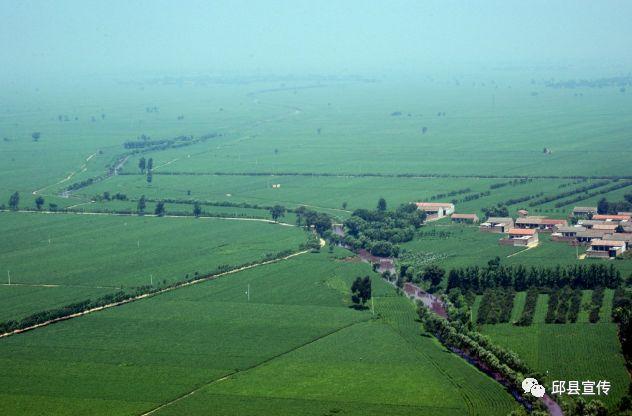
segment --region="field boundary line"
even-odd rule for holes
[[[241,370],[237,370],[227,374],[219,378],[214,379],[199,386],[190,391],[183,394],[146,412],[140,414],[140,416],[148,416],[163,408],[167,407],[188,397],[209,386],[227,379],[235,375],[253,370],[284,356],[332,335],[358,324],[368,322],[370,318],[368,318],[363,320],[350,323],[341,327],[339,327],[305,342],[297,346],[265,359],[262,361],[247,367]]]
[[[182,288],[217,279],[221,277],[258,267],[283,261],[301,255],[311,252],[308,250],[303,250],[277,259],[267,260],[216,274],[207,275],[197,279],[189,281],[184,281],[174,286],[158,290],[158,291],[139,295],[120,301],[78,312],[46,321],[32,326],[0,334],[0,339],[15,335],[53,324],[59,322],[79,317],[92,313],[130,303],[140,300],[156,296]]]
[[[1,283],[0,286],[4,286],[9,287],[13,286],[28,287],[56,288],[76,288],[99,289],[121,289],[121,286],[101,286],[79,285],[66,284],[48,283],[27,283],[13,282],[11,283]]]
[[[31,213],[40,214],[60,215],[64,214],[71,215],[84,215],[107,216],[134,217],[151,217],[174,218],[187,218],[210,219],[237,221],[246,221],[261,222],[278,225],[295,227],[297,225],[288,223],[275,221],[270,219],[262,218],[238,217],[202,216],[196,217],[193,215],[168,215],[146,214],[140,215],[133,213],[100,212],[92,211],[71,211],[27,210],[23,209],[14,211],[5,209],[0,211],[1,212]]]
[[[391,173],[381,173],[369,174],[355,173],[313,172],[272,172],[268,171],[254,172],[224,172],[220,171],[216,172],[174,171],[155,172],[156,175],[175,176],[240,176],[281,177],[285,176],[292,177],[307,177],[358,178],[387,178],[410,179],[487,179],[533,179],[556,180],[585,179],[595,180],[599,179],[608,180],[613,180],[620,179],[627,180],[632,179],[630,175],[615,176],[601,175],[564,175],[560,176],[550,175],[511,175],[455,174]],[[141,176],[141,173],[133,173],[129,172],[121,175],[130,176]]]

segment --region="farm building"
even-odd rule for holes
[[[416,205],[418,209],[424,211],[428,215],[429,219],[438,219],[454,213],[455,208],[454,204],[450,203],[441,203],[421,202],[417,202]]]
[[[453,222],[468,223],[478,223],[479,221],[479,217],[475,214],[452,214],[451,219]]]
[[[579,219],[578,224],[585,227],[589,229],[592,229],[594,225],[603,224],[607,223],[606,222],[602,220],[596,220],[592,219],[590,220],[586,219],[588,220],[580,220]]]
[[[518,246],[527,247],[534,247],[538,245],[538,232],[534,229],[529,229],[513,228],[508,231],[508,236],[499,240],[499,244],[506,245]]]
[[[626,246],[625,242],[621,241],[605,240],[599,239],[591,241],[590,246],[586,252],[587,257],[598,258],[613,258],[621,254],[626,251]]]
[[[604,240],[625,242],[626,246],[626,251],[631,248],[632,242],[632,234],[620,233],[615,233],[613,234],[605,234],[603,237]]]
[[[523,209],[521,209],[517,211],[518,215],[520,218],[524,218],[528,216],[528,211]]]
[[[604,230],[612,232],[614,232],[618,225],[618,224],[610,222],[599,224],[594,224],[592,228],[594,230]]]
[[[572,216],[576,218],[590,218],[594,215],[598,213],[597,207],[574,207],[573,211],[572,212]]]
[[[479,226],[479,230],[485,232],[500,233],[504,233],[510,229],[514,227],[514,220],[510,217],[490,217]]]
[[[620,211],[616,214],[619,215],[621,215],[628,216],[632,218],[632,212],[624,212]]]
[[[593,216],[592,220],[599,220],[615,222],[630,221],[631,217],[632,216],[626,215],[604,214],[598,214]]]
[[[553,241],[575,241],[577,233],[586,231],[587,229],[582,226],[556,226],[554,229],[551,237]]]
[[[518,218],[516,221],[516,228],[529,229],[537,229],[541,231],[553,231],[554,226],[562,226],[568,224],[566,220],[560,219],[551,219],[539,217],[526,217],[524,218]]]
[[[590,243],[592,240],[601,239],[608,232],[604,230],[597,230],[587,229],[589,230],[578,232],[575,238],[577,243],[580,244]]]

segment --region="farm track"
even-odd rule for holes
[[[87,164],[93,157],[98,154],[95,152],[87,157],[82,165],[76,170],[72,172],[67,176],[59,181],[53,184],[49,185],[37,190],[31,192],[34,196],[45,190],[53,186],[61,184],[66,182],[70,180],[74,176],[79,173],[87,170]]]
[[[314,343],[327,337],[335,334],[360,323],[368,321],[367,319],[361,321],[351,323],[335,329],[288,350],[245,368],[241,370],[237,370],[229,373],[219,378],[210,381],[196,387],[192,390],[183,394],[144,413],[140,414],[140,416],[148,416],[162,409],[193,395],[206,387],[222,381],[226,380],[235,375],[259,368],[275,360]]]
[[[162,289],[155,292],[143,294],[121,301],[112,303],[69,315],[57,318],[28,327],[10,332],[0,334],[0,338],[4,338],[13,335],[15,335],[43,327],[59,322],[75,318],[96,312],[134,302],[140,300],[153,297],[185,287],[191,286],[208,281],[214,280],[218,278],[254,268],[283,261],[301,255],[311,252],[308,250],[303,250],[278,259],[268,260],[263,261],[229,271],[202,277],[194,280],[181,282],[175,286]]]

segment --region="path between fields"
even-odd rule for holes
[[[368,319],[365,320],[354,322],[332,330],[326,333],[281,353],[263,360],[260,362],[240,370],[239,369],[202,384],[190,391],[185,393],[142,414],[139,416],[148,416],[162,409],[193,395],[203,389],[213,384],[224,381],[237,374],[253,370],[295,351],[319,341],[327,337],[335,334],[357,324],[367,322]]]
[[[97,151],[87,157],[85,160],[85,163],[80,166],[77,170],[72,172],[67,176],[59,181],[53,184],[44,187],[40,189],[36,190],[32,192],[33,195],[37,195],[38,193],[55,185],[59,185],[60,184],[68,181],[75,175],[80,172],[83,172],[87,170],[87,164],[93,157],[97,155]]]
[[[508,258],[509,258],[527,251],[531,249],[537,247],[535,246],[531,246],[524,249],[506,256]]]
[[[180,288],[194,285],[246,270],[290,259],[310,252],[310,250],[303,250],[278,259],[262,261],[251,265],[245,266],[232,270],[212,275],[205,276],[194,280],[182,282],[172,287],[165,288],[155,292],[143,294],[127,299],[69,315],[53,319],[25,328],[6,333],[0,334],[0,338],[4,338],[13,335],[29,331],[55,323],[75,318],[95,312],[129,303],[143,299],[153,297],[168,292],[176,290]]]

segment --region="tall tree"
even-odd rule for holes
[[[16,191],[10,196],[9,201],[9,207],[13,210],[17,210],[19,205],[19,201],[20,197],[18,192]]]
[[[38,196],[35,201],[37,209],[37,210],[41,210],[41,208],[44,204],[45,202],[43,197],[42,196]]]
[[[608,214],[609,208],[609,204],[606,198],[601,198],[598,203],[598,207],[597,205],[598,210],[598,214]]]
[[[146,177],[147,183],[151,183],[153,179],[153,175],[149,169]]]
[[[196,201],[194,204],[193,210],[193,214],[195,217],[199,217],[201,215],[202,211],[201,207],[199,202]]]
[[[144,157],[142,157],[139,159],[139,163],[138,166],[142,174],[143,173],[145,172],[146,165],[146,161]]]
[[[387,204],[385,199],[384,198],[380,198],[377,205],[377,209],[380,211],[386,211],[387,207]]]
[[[146,208],[146,200],[145,195],[142,195],[138,201],[137,208],[138,214],[141,215],[143,214]]]
[[[161,216],[161,217],[165,215],[165,206],[164,201],[158,201],[155,208],[155,213],[157,216]]]
[[[149,158],[146,165],[146,169],[149,171],[151,171],[153,168],[153,158]]]
[[[422,275],[422,279],[431,283],[431,287],[435,287],[440,284],[445,274],[445,270],[434,264],[427,266],[424,270]]]
[[[286,211],[285,207],[284,207],[280,205],[275,205],[270,209],[270,213],[273,220],[276,221],[281,217],[285,215],[285,211]]]
[[[365,276],[364,278],[358,277],[355,279],[351,287],[351,297],[352,301],[356,306],[361,307],[365,305],[367,301],[371,299],[372,294],[371,281],[369,276]]]

